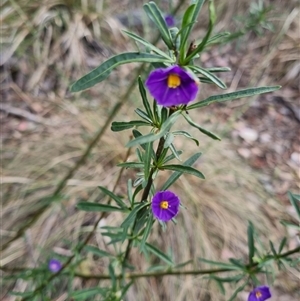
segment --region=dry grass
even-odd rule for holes
[[[12,237],[36,209],[41,199],[53,192],[58,183],[79,158],[93,135],[104,123],[110,109],[130,82],[133,66],[125,66],[114,72],[108,80],[87,92],[76,95],[69,95],[67,88],[70,82],[79,77],[111,55],[134,47],[119,33],[122,26],[114,14],[131,15],[128,7],[136,8],[146,1],[139,1],[134,4],[127,1],[111,1],[109,5],[104,1],[30,1],[12,1],[3,2],[2,30],[3,42],[10,46],[2,53],[1,92],[4,103],[13,108],[32,113],[33,120],[24,119],[22,114],[7,115],[8,110],[2,113],[2,230],[3,241]],[[262,237],[277,240],[285,234],[278,220],[287,214],[284,206],[266,192],[258,180],[260,172],[252,169],[238,157],[230,139],[230,132],[236,121],[248,107],[240,102],[235,114],[230,116],[228,124],[218,120],[214,111],[208,108],[193,114],[195,119],[222,136],[222,142],[211,142],[196,131],[191,132],[201,141],[199,149],[190,142],[176,141],[178,147],[184,150],[183,159],[200,150],[203,154],[197,166],[208,177],[205,181],[183,176],[174,187],[186,208],[181,211],[177,226],[170,224],[164,234],[158,226],[153,229],[150,240],[163,250],[171,252],[176,262],[195,259],[189,267],[208,267],[195,261],[197,257],[222,260],[245,255],[247,220],[252,220]],[[44,262],[52,252],[69,256],[72,248],[92,227],[96,216],[75,210],[76,203],[81,200],[99,201],[102,197],[96,186],[102,185],[111,190],[120,170],[114,166],[125,156],[124,144],[128,141],[130,133],[115,134],[108,131],[93,150],[87,161],[66,184],[63,201],[54,203],[25,234],[22,238],[14,242],[1,256],[1,265],[14,266],[34,266]],[[276,34],[266,34],[262,39],[250,34],[245,39],[247,47],[235,44],[210,51],[211,58],[202,58],[205,65],[211,62],[228,63],[234,71],[225,78],[231,90],[246,86],[280,84],[285,85],[285,90],[294,93],[299,73],[297,36],[299,12],[295,7],[296,1],[289,1],[288,8],[285,1],[276,1],[276,9],[272,15],[276,28]],[[168,278],[162,279],[141,279],[129,291],[127,300],[224,300],[214,285],[201,277]],[[225,1],[218,0],[217,5],[220,20],[216,29],[234,28],[233,16],[244,13],[249,2],[234,0],[229,7]],[[123,107],[117,118],[129,120],[133,113],[133,108],[139,101],[137,92]],[[84,265],[80,266],[81,271],[103,272],[105,262],[95,261],[89,256]],[[131,257],[131,261],[141,272],[150,267],[136,250]],[[19,280],[10,284],[8,289],[19,291],[30,290],[31,283]],[[106,238],[98,231],[92,243],[109,251]],[[119,225],[121,215],[111,214],[100,225]],[[74,285],[77,289],[98,284],[92,281],[85,282],[77,279]],[[135,176],[132,172],[127,172],[117,192],[125,194],[126,178]],[[289,276],[287,283],[283,288],[293,292],[293,276]],[[204,97],[213,91],[206,86],[201,92]],[[62,300],[66,300],[63,286],[58,291]],[[158,180],[162,182],[167,175],[163,174]],[[199,33],[205,21],[199,23]],[[149,28],[146,24],[145,30],[149,36]],[[293,93],[290,99],[297,99]],[[7,300],[16,300],[6,296]],[[144,23],[142,18],[140,30]]]

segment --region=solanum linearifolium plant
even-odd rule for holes
[[[123,198],[103,187],[99,187],[103,194],[107,195],[111,201],[107,204],[87,202],[80,202],[77,206],[80,210],[105,213],[121,212],[125,218],[118,227],[102,227],[102,234],[110,238],[115,250],[115,255],[91,245],[86,245],[83,249],[97,256],[107,258],[109,262],[107,274],[90,276],[90,278],[110,280],[112,284],[105,286],[100,282],[99,286],[82,290],[69,292],[69,297],[75,300],[91,300],[96,296],[102,296],[102,300],[126,300],[126,293],[130,286],[140,277],[160,277],[173,275],[196,275],[205,274],[219,285],[221,292],[225,292],[224,283],[229,283],[237,288],[230,300],[234,300],[239,292],[245,289],[250,290],[248,301],[261,301],[269,299],[271,295],[268,283],[261,283],[257,274],[265,274],[267,279],[275,263],[280,268],[288,264],[293,266],[297,262],[289,257],[299,251],[299,247],[284,253],[286,238],[281,241],[278,247],[270,241],[270,251],[259,252],[255,244],[257,236],[253,224],[249,221],[248,232],[248,260],[230,259],[227,263],[211,261],[202,258],[198,260],[212,265],[212,270],[181,270],[185,263],[175,263],[171,257],[160,250],[153,244],[147,241],[154,223],[160,223],[163,228],[180,213],[180,205],[188,206],[188,201],[172,192],[172,185],[184,174],[190,174],[202,180],[206,177],[192,165],[200,158],[201,152],[196,153],[182,163],[180,159],[183,150],[177,150],[173,142],[176,136],[190,139],[198,145],[198,140],[185,130],[174,130],[173,125],[181,118],[189,125],[199,130],[199,135],[203,134],[215,140],[220,140],[218,135],[209,131],[193,121],[188,112],[192,110],[199,110],[213,103],[224,102],[274,91],[281,86],[255,87],[228,93],[213,95],[205,99],[201,97],[202,84],[214,84],[216,88],[227,89],[225,84],[215,73],[228,71],[231,69],[222,67],[204,68],[197,59],[208,46],[222,40],[228,33],[212,33],[216,19],[213,0],[208,1],[209,15],[209,24],[206,34],[200,37],[201,41],[197,45],[191,40],[190,35],[198,19],[199,14],[205,0],[191,1],[191,3],[183,15],[181,23],[177,28],[171,15],[165,16],[153,1],[144,5],[144,10],[158,30],[165,47],[159,48],[133,32],[123,31],[126,35],[138,43],[144,51],[121,53],[110,58],[95,69],[71,85],[71,92],[83,91],[108,78],[112,70],[120,65],[134,62],[147,63],[151,68],[150,72],[137,78],[140,95],[140,107],[135,110],[137,118],[128,122],[116,121],[111,124],[112,131],[132,130],[132,140],[127,143],[127,147],[135,149],[137,160],[133,162],[125,162],[118,164],[122,168],[132,168],[138,171],[135,179],[127,179],[127,196]],[[150,253],[162,262],[161,269],[155,272],[136,273],[130,262],[130,253],[133,248],[138,248],[147,258]],[[74,272],[73,265],[53,258],[49,261],[48,270],[52,275],[49,281],[69,272],[78,277],[89,278]],[[42,283],[34,292],[21,295],[24,300],[31,300],[41,294],[47,284]],[[174,172],[163,184],[157,182],[157,175],[166,170]],[[299,196],[290,194],[291,199],[299,211]],[[146,135],[139,131],[140,126],[148,129]],[[227,273],[223,278],[221,273]],[[80,262],[80,253],[77,258]]]

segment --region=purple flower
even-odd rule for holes
[[[272,296],[271,295],[269,287],[265,286],[261,286],[257,287],[249,294],[248,301],[263,301],[268,299]]]
[[[151,203],[153,215],[158,219],[162,221],[168,221],[177,215],[179,210],[180,201],[179,199],[173,192],[169,191],[158,191],[154,196],[152,200],[152,205]]]
[[[150,74],[148,78],[145,83],[151,95],[154,97],[158,104],[166,107],[171,106],[176,106],[186,104],[195,99],[198,92],[198,85],[197,78],[192,75],[182,68],[176,65],[165,68],[161,68],[153,70]]]
[[[173,16],[169,14],[170,15],[166,15],[165,17],[165,21],[168,27],[174,27],[175,25],[175,20]]]
[[[55,259],[52,259],[49,261],[48,268],[51,272],[56,273],[62,268],[62,265],[60,261]]]

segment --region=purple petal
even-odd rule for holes
[[[270,298],[271,296],[270,290],[268,286],[260,286],[258,287],[257,287],[249,294],[248,301],[264,301]]]
[[[165,20],[168,27],[172,27],[175,26],[175,20],[173,16],[171,15],[167,15],[166,17],[165,15]]]
[[[59,271],[62,267],[62,265],[60,261],[55,259],[51,259],[48,264],[48,268],[51,272],[55,273]]]
[[[150,93],[154,98],[158,104],[167,107],[172,106],[176,106],[188,103],[196,98],[198,91],[198,86],[196,81],[194,77],[187,72],[187,71],[176,65],[165,68],[160,68],[152,71],[149,76],[145,83]],[[177,88],[172,88],[168,86],[168,78],[170,74],[176,74],[180,79],[180,84]]]
[[[168,221],[177,215],[179,210],[180,201],[179,199],[173,192],[169,191],[158,191],[154,196],[152,200],[152,204],[151,204],[153,215],[158,219],[162,221]],[[168,203],[168,207],[167,209],[161,208],[161,202],[163,201],[167,201]]]

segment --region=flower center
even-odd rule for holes
[[[260,291],[257,291],[256,294],[255,292],[256,298],[260,298],[262,295]]]
[[[160,207],[163,209],[168,209],[169,206],[168,201],[163,201],[160,203]]]
[[[168,81],[167,83],[169,88],[177,88],[179,85],[180,87],[181,81],[180,77],[176,74],[170,74],[168,77]]]

